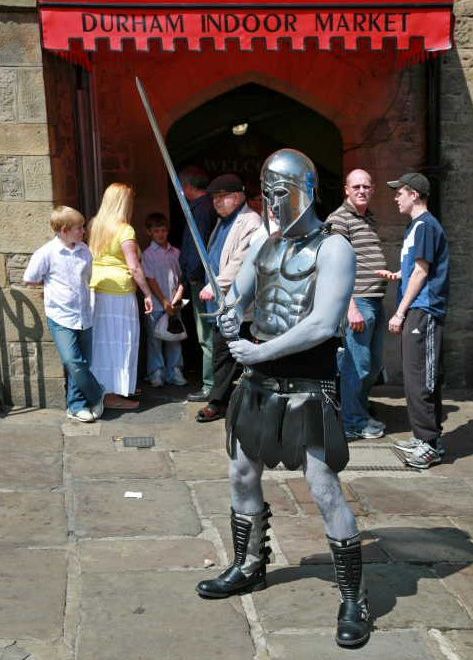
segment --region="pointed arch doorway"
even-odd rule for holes
[[[317,166],[320,179],[319,202],[319,213],[323,218],[341,202],[343,190],[342,181],[343,141],[338,128],[330,121],[312,109],[285,95],[256,83],[249,83],[233,89],[203,104],[174,123],[167,135],[167,143],[170,154],[177,169],[189,164],[201,165],[212,178],[224,172],[236,172],[241,176],[250,191],[258,190],[260,168],[266,157],[279,148],[288,147],[300,150],[309,156]],[[178,243],[183,226],[177,201],[171,192],[170,208],[173,219],[173,237]],[[246,130],[241,132],[245,124]]]

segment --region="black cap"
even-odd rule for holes
[[[230,173],[219,176],[212,180],[207,188],[207,192],[211,194],[223,193],[240,192],[244,192],[244,186],[242,181],[238,175]]]
[[[404,186],[408,186],[423,195],[429,195],[430,191],[430,182],[422,173],[406,173],[397,180],[387,182],[388,186],[394,189],[398,189]]]

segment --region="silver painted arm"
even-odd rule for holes
[[[306,318],[283,334],[262,344],[254,344],[244,340],[229,343],[229,347],[234,358],[239,362],[246,365],[277,359],[288,355],[309,349],[336,335],[340,321],[347,309],[355,281],[356,257],[351,245],[340,235],[332,235],[323,242],[318,257],[318,275],[314,298],[313,310]],[[244,277],[241,286],[247,281],[243,272]],[[253,271],[253,288],[254,286],[254,269]]]

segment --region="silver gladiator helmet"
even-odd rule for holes
[[[267,158],[262,167],[261,174],[261,183],[263,202],[263,217],[267,230],[269,226],[270,215],[274,215],[283,236],[296,236],[307,232],[302,225],[311,224],[310,218],[308,223],[305,222],[308,209],[313,208],[318,182],[317,171],[312,161],[302,153],[293,149],[285,148],[277,151]],[[316,217],[314,210],[311,216]],[[299,222],[301,226],[296,226]]]

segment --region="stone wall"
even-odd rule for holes
[[[473,387],[473,262],[471,258],[473,251],[473,60],[473,0],[457,0],[455,7],[456,20],[455,33],[456,48],[443,57],[441,85],[441,167],[442,219],[448,233],[452,264],[450,308],[446,331],[445,360],[449,383],[456,387]]]
[[[41,292],[22,287],[22,275],[30,255],[34,250],[51,237],[49,219],[53,198],[49,136],[43,76],[43,64],[35,3],[28,0],[14,0],[0,3],[0,369],[1,401],[21,406],[64,406],[64,379],[63,370],[45,323]]]

